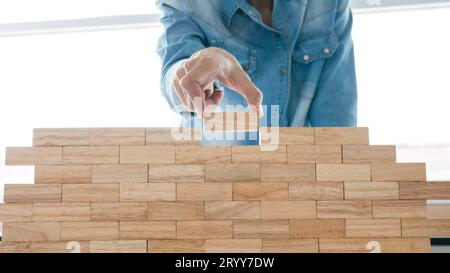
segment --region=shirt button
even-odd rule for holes
[[[283,74],[287,74],[288,70],[287,68],[282,68],[282,70],[281,70]]]
[[[325,48],[324,51],[325,54],[329,54],[330,53],[330,49],[329,48]]]
[[[310,56],[306,54],[306,55],[303,56],[303,60],[305,61],[309,61],[310,60]]]

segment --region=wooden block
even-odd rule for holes
[[[0,241],[0,253],[29,253],[30,251],[30,242],[10,242]]]
[[[399,163],[395,164],[383,163],[376,163],[372,165],[372,180],[375,181],[426,181],[426,168],[424,163]]]
[[[151,253],[200,253],[204,252],[204,240],[148,240],[148,252]]]
[[[59,241],[60,237],[61,225],[57,222],[16,222],[14,223],[3,223],[3,229],[2,240],[5,241]]]
[[[33,221],[38,221],[42,222],[49,221],[90,221],[90,203],[33,203]]]
[[[345,219],[309,219],[307,220],[289,220],[290,229],[290,238],[294,238],[298,239],[305,238],[345,238]]]
[[[119,226],[118,222],[111,222],[63,222],[61,225],[61,240],[73,241],[79,241],[102,240],[118,240]]]
[[[257,131],[259,127],[258,120],[258,113],[254,112],[211,112],[203,114],[203,130],[207,132],[213,132],[236,131]]]
[[[166,164],[175,163],[175,146],[120,146],[120,164]]]
[[[120,202],[127,201],[175,201],[176,194],[176,190],[175,183],[120,183]]]
[[[345,200],[378,200],[389,199],[393,200],[395,199],[399,199],[399,187],[398,182],[344,182],[345,196]]]
[[[89,129],[85,128],[38,128],[33,130],[33,146],[80,146],[89,145]]]
[[[418,199],[439,200],[446,200],[450,199],[450,182],[401,182],[400,185],[400,199]]]
[[[326,128],[315,128],[315,144],[318,145],[369,145],[369,137],[368,128],[342,127],[328,127]]]
[[[231,163],[231,147],[227,146],[176,146],[176,163],[190,163],[194,164],[209,163]]]
[[[317,201],[317,218],[327,219],[360,218],[372,218],[372,205],[371,201],[366,200],[362,200],[354,201],[345,200],[343,201]]]
[[[177,186],[177,192],[176,190],[177,197],[176,199],[180,201],[223,201],[232,200],[232,183],[178,183]]]
[[[40,184],[46,183],[51,184],[58,184],[73,183],[71,184],[80,183],[91,183],[91,165],[36,165],[35,168],[35,183]]]
[[[260,203],[259,201],[206,201],[205,204],[205,219],[212,220],[220,220],[243,219],[260,219],[261,216]]]
[[[373,201],[373,218],[426,218],[427,214],[427,210],[426,201],[424,200],[381,200],[377,201]]]
[[[401,237],[401,226],[400,219],[346,219],[346,237]]]
[[[450,205],[428,205],[427,208],[427,218],[430,219],[450,219]]]
[[[274,148],[265,150],[261,146],[232,146],[232,162],[235,163],[285,163],[287,158],[286,145],[280,146],[271,146]]]
[[[315,181],[315,164],[261,164],[261,182],[284,182]]]
[[[148,220],[200,220],[204,219],[204,215],[205,207],[204,202],[186,202],[178,201],[176,202],[148,202]]]
[[[208,182],[259,182],[261,177],[259,164],[207,164],[205,167],[205,181]]]
[[[147,202],[122,202],[120,203],[91,203],[91,208],[90,213],[92,221],[143,221],[147,220]]]
[[[442,238],[450,236],[450,220],[446,219],[433,219],[435,220],[427,219],[402,219],[402,237],[413,237]]]
[[[289,185],[289,199],[292,200],[343,200],[343,182],[290,182]]]
[[[331,164],[336,163],[342,163],[342,150],[341,146],[334,145],[287,145],[287,163],[329,163]]]
[[[316,164],[316,171],[317,181],[371,181],[371,168],[369,164]]]
[[[312,219],[316,218],[316,201],[261,201],[261,218],[264,219]]]
[[[289,238],[289,220],[243,220],[241,221],[234,221],[234,238],[259,239],[272,239],[279,238],[277,239]]]
[[[148,165],[143,164],[139,164],[133,165],[96,165],[92,166],[92,183],[146,183],[148,175]]]
[[[396,146],[388,145],[344,145],[342,149],[343,153],[343,162],[346,163],[396,163]]]
[[[147,240],[129,240],[127,241],[89,241],[89,252],[92,253],[147,253]]]
[[[379,252],[382,253],[427,253],[431,252],[430,240],[427,238],[374,238],[356,239],[347,238],[343,239],[319,239],[319,248],[321,253],[369,253],[373,251],[377,252],[373,244],[378,243],[380,247]]]
[[[279,201],[288,200],[288,182],[266,182],[262,183],[256,182],[251,183],[245,182],[237,182],[233,184],[233,200],[252,200]]]
[[[233,225],[232,221],[228,220],[206,220],[202,221],[177,221],[177,239],[229,239],[233,238]]]
[[[209,239],[205,241],[205,245],[204,243],[206,253],[260,253],[262,250],[262,241],[259,239]]]
[[[261,145],[276,145],[278,144],[283,145],[303,145],[314,144],[314,128],[294,128],[272,127],[260,127],[260,135]]]
[[[63,149],[63,163],[66,164],[115,164],[119,163],[119,146],[64,146]]]
[[[4,191],[4,201],[7,203],[21,203],[44,202],[61,202],[61,185],[39,184],[5,184]]]
[[[149,182],[204,182],[204,175],[205,177],[204,169],[204,165],[200,164],[158,164],[149,166],[148,175]]]
[[[319,249],[318,248],[318,239],[263,239],[262,244],[262,249],[264,253],[318,253]]]
[[[89,253],[89,242],[77,242],[60,241],[58,242],[31,242],[30,252],[33,253]]]
[[[119,202],[119,184],[115,184],[64,184],[63,189],[62,198],[63,202],[72,202],[76,203],[93,202]]]
[[[62,147],[7,147],[5,152],[6,156],[5,165],[38,165],[61,164],[62,162]]]
[[[4,223],[9,222],[20,222],[31,221],[32,219],[32,205],[30,204],[4,204],[0,203],[0,222]]]
[[[187,127],[181,128],[146,128],[146,144],[149,145],[200,145],[201,141],[201,128],[193,128]]]
[[[120,231],[119,235],[121,240],[129,240],[152,239],[176,239],[176,226],[175,221],[141,221],[139,222],[120,222]]]
[[[89,135],[90,145],[145,145],[145,128],[90,128],[89,131]]]

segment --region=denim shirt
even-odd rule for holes
[[[357,114],[357,92],[353,45],[351,36],[352,16],[348,0],[274,0],[272,27],[265,25],[259,12],[245,0],[157,0],[157,5],[163,14],[160,20],[165,30],[158,43],[158,52],[162,61],[161,89],[170,106],[179,105],[179,101],[172,83],[176,71],[193,53],[208,47],[220,47],[234,55],[255,84],[263,92],[263,104],[268,106],[264,114],[278,119],[278,127],[289,127],[356,126]],[[221,105],[246,105],[245,99],[239,94],[225,88],[225,95]],[[271,111],[271,106],[279,106],[278,111]],[[270,118],[265,125],[271,126]]]

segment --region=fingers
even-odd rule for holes
[[[220,103],[222,100],[224,95],[224,91],[219,89],[217,89],[210,96],[206,98],[206,108],[205,112],[211,112],[215,110],[220,104]]]

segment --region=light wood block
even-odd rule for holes
[[[327,128],[315,128],[315,144],[318,145],[369,145],[369,137],[368,128],[343,127],[329,127]]]
[[[66,164],[115,164],[119,163],[119,146],[63,146],[63,163]]]
[[[175,146],[158,146],[148,145],[146,146],[120,146],[120,164],[166,164],[175,163]]]
[[[327,163],[331,164],[336,163],[342,163],[342,150],[341,146],[334,145],[287,145],[287,163]]]
[[[260,139],[262,145],[278,145],[276,144],[285,145],[306,145],[310,144],[310,145],[314,144],[314,128],[293,128],[271,127],[260,127]]]
[[[122,202],[120,203],[91,203],[91,208],[90,213],[92,221],[143,221],[147,220],[147,202]]]
[[[258,239],[209,239],[205,241],[205,245],[204,243],[206,253],[260,253],[262,250],[262,241]]]
[[[289,238],[289,220],[242,220],[240,221],[234,221],[234,226],[233,230],[234,234],[234,238],[259,239],[278,239]]]
[[[92,183],[146,183],[148,175],[148,165],[142,164],[134,164],[130,165],[96,165],[92,166]]]
[[[204,169],[204,165],[200,164],[159,164],[155,165],[149,165],[148,176],[149,182],[204,182],[205,173]]]
[[[63,222],[61,225],[61,240],[72,241],[79,241],[102,240],[118,240],[119,228],[118,222],[104,221],[106,222]]]
[[[373,201],[373,217],[376,218],[427,218],[427,206],[425,200],[380,200],[378,201]]]
[[[305,238],[345,238],[345,219],[309,219],[307,220],[289,220],[290,229],[290,238],[294,238],[298,239]]]
[[[200,145],[201,141],[201,128],[192,128],[187,127],[183,128],[146,128],[146,144],[149,145]]]
[[[81,203],[90,202],[119,202],[119,184],[64,184],[63,189],[62,198],[63,202]]]
[[[151,253],[204,253],[204,240],[148,240],[148,252]]]
[[[31,242],[30,252],[33,253],[89,253],[89,242],[75,242],[80,244],[78,245],[80,246],[75,245],[74,242],[63,241],[59,241],[57,242]]]
[[[262,183],[256,182],[252,183],[244,182],[237,182],[233,184],[233,200],[252,200],[279,201],[288,200],[288,182],[266,182]]]
[[[261,218],[264,219],[312,219],[316,218],[316,201],[261,201]]]
[[[315,181],[315,164],[261,164],[261,182],[284,182]]]
[[[120,202],[127,201],[175,201],[176,195],[176,190],[175,183],[120,183]]]
[[[147,253],[147,240],[131,240],[125,241],[89,241],[89,252],[92,253]]]
[[[421,163],[399,163],[395,164],[381,163],[372,164],[372,180],[375,181],[426,181],[426,169],[425,164]]]
[[[203,221],[177,221],[177,239],[229,239],[233,238],[233,225],[232,221],[228,220],[207,220]]]
[[[263,146],[232,146],[232,162],[235,163],[285,163],[287,159],[286,145],[282,145],[280,146],[271,146],[274,148],[266,150],[261,147]]]
[[[342,149],[343,153],[343,162],[346,163],[396,163],[396,146],[388,145],[344,145]]]
[[[176,164],[190,164],[213,163],[231,163],[231,147],[227,146],[176,146]]]
[[[90,128],[89,131],[89,141],[90,145],[145,145],[145,128]]]
[[[346,238],[344,239],[319,239],[319,248],[321,253],[369,253],[374,250],[372,246],[367,244],[372,241],[378,242],[380,246],[380,253],[427,253],[431,252],[430,240],[426,238],[372,238],[358,239]]]
[[[401,237],[401,226],[400,219],[346,219],[346,237]]]
[[[36,165],[35,168],[35,183],[40,184],[62,184],[69,183],[73,184],[78,183],[91,183],[91,165]]]
[[[345,196],[345,200],[377,200],[390,199],[392,200],[399,199],[399,186],[398,182],[344,182]]]
[[[30,251],[30,242],[10,242],[0,241],[0,253],[29,253]]]
[[[450,220],[446,219],[433,219],[435,220],[427,219],[402,219],[402,237],[413,237],[442,238],[450,236]]]
[[[60,237],[61,225],[57,222],[16,222],[14,223],[3,223],[3,229],[2,240],[6,241],[59,241]]]
[[[400,199],[415,199],[442,200],[446,200],[450,199],[450,182],[401,182],[400,185]]]
[[[4,191],[4,201],[7,203],[21,203],[44,202],[61,202],[61,185],[45,184],[5,184]]]
[[[177,183],[177,189],[176,193],[177,195],[176,199],[179,201],[225,201],[232,200],[232,183]]]
[[[342,201],[317,201],[317,218],[326,219],[341,219],[346,218],[350,219],[355,218],[372,218],[372,205],[371,201],[365,200],[359,200],[355,201],[347,200]]]
[[[257,131],[259,127],[258,120],[258,113],[254,112],[211,112],[203,114],[203,130],[207,132],[214,132],[237,131]]]
[[[7,147],[5,152],[6,156],[5,165],[41,165],[62,164],[62,147]]]
[[[220,220],[243,219],[260,219],[261,215],[260,202],[258,201],[206,201],[205,204],[205,219],[212,220]]]
[[[0,203],[0,222],[4,223],[9,222],[20,222],[31,221],[32,219],[32,205],[30,204],[4,204]]]
[[[268,253],[318,253],[319,249],[318,248],[318,239],[263,239],[262,244],[262,248],[263,252]]]
[[[343,182],[290,182],[289,185],[289,199],[292,200],[343,200],[344,193],[343,192],[344,188],[343,186]]]
[[[200,220],[204,219],[205,209],[204,202],[200,201],[189,202],[176,201],[178,202],[148,202],[148,220]]]
[[[369,164],[317,164],[316,169],[317,181],[371,181],[371,168]]]
[[[129,240],[152,239],[176,239],[176,226],[175,221],[140,221],[138,222],[120,222],[120,226],[119,233],[121,240]]]
[[[427,208],[427,218],[430,219],[450,219],[450,205],[428,205]]]
[[[80,146],[89,145],[89,129],[85,128],[48,128],[38,128],[33,130],[33,146]]]
[[[90,203],[33,203],[33,221],[38,221],[42,222],[47,221],[90,221]]]
[[[205,181],[208,182],[259,182],[261,178],[260,169],[259,164],[206,164],[205,167]]]

